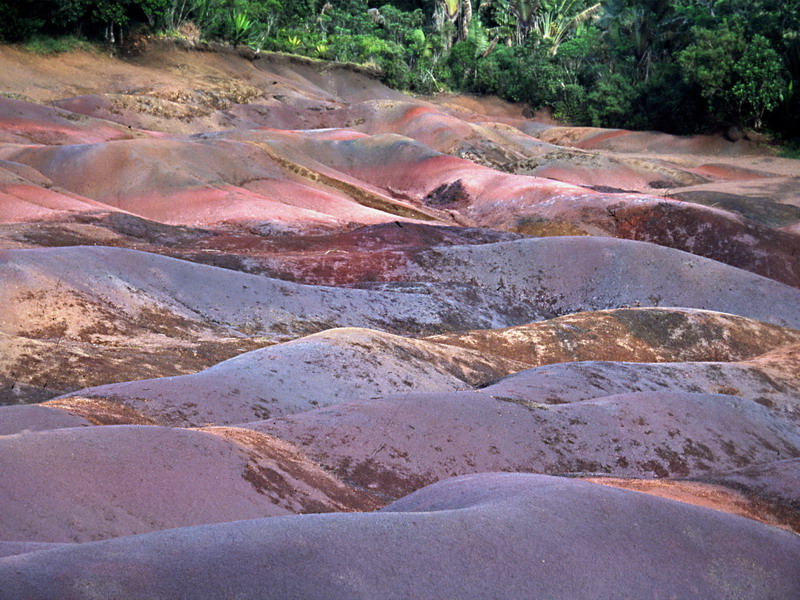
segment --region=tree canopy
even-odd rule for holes
[[[510,100],[527,102],[534,108],[551,107],[557,116],[578,124],[660,130],[675,133],[692,133],[724,125],[764,128],[788,138],[800,138],[800,4],[795,0],[454,0],[296,0],[0,0],[0,40],[14,43],[41,36],[76,35],[120,46],[133,30],[176,36],[193,30],[205,39],[250,45],[253,49],[289,52],[331,60],[372,64],[381,68],[388,85],[421,93],[445,90],[496,94]]]

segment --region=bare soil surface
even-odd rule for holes
[[[565,600],[631,597],[796,599],[800,589],[800,161],[782,158],[754,132],[742,140],[575,127],[498,99],[450,95],[412,97],[387,88],[369,69],[222,47],[148,40],[127,57],[80,51],[44,57],[0,45],[0,582],[0,599],[89,598],[524,598],[532,593]]]

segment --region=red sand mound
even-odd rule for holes
[[[353,225],[387,222],[397,217],[492,226],[538,235],[598,234],[655,242],[731,264],[794,285],[800,285],[800,269],[795,258],[798,240],[791,230],[776,231],[743,221],[725,212],[653,197],[613,197],[587,194],[587,189],[516,174],[539,174],[586,186],[611,185],[643,192],[651,183],[659,189],[715,181],[770,180],[778,173],[728,164],[693,160],[686,164],[654,157],[597,157],[595,153],[565,152],[523,131],[569,143],[588,135],[596,143],[625,139],[640,151],[661,145],[684,152],[731,152],[727,145],[741,147],[715,138],[681,138],[621,131],[551,128],[534,130],[504,107],[483,106],[476,100],[465,104],[481,114],[393,93],[363,72],[273,56],[250,63],[232,53],[201,56],[156,43],[147,54],[125,64],[103,63],[115,85],[98,80],[98,65],[80,54],[59,59],[64,69],[85,68],[85,86],[105,93],[68,98],[58,104],[83,114],[60,112],[68,117],[53,117],[41,106],[28,109],[35,113],[33,121],[71,118],[82,122],[79,132],[99,131],[94,138],[58,138],[59,123],[49,125],[52,138],[38,141],[70,146],[61,150],[5,148],[6,155],[35,166],[71,192],[166,223],[270,222],[272,227],[286,231],[342,230]],[[157,136],[129,129],[130,144],[97,143],[90,150],[74,142],[117,139],[104,134],[104,128],[151,127],[180,134],[239,128],[215,138]],[[12,50],[3,53],[13,73],[29,67],[34,97],[51,98],[50,87],[66,84],[45,64],[34,69]],[[460,186],[459,202],[442,197],[441,186]],[[46,213],[17,208],[18,218],[40,218]],[[81,115],[98,115],[119,121],[124,127]],[[354,127],[368,135],[319,128]],[[234,140],[250,142],[255,148],[237,146]],[[279,135],[276,128],[302,129]],[[436,154],[442,150],[471,160]],[[475,162],[507,171],[476,167]]]
[[[51,219],[65,216],[65,213],[84,212],[103,209],[108,210],[107,206],[62,189],[53,189],[53,183],[34,169],[16,162],[0,160],[0,219],[1,223],[15,223],[28,220]]]
[[[111,207],[125,210],[146,218],[173,224],[210,224],[227,221],[274,221],[297,227],[308,225],[340,225],[350,223],[374,223],[389,220],[390,215],[358,203],[334,188],[292,181],[292,177],[272,154],[257,146],[224,140],[138,140],[109,144],[29,148],[6,154],[7,158],[33,167],[63,188]],[[425,216],[408,207],[405,216],[400,202],[392,217]],[[385,198],[385,209],[392,210],[394,205],[391,199]]]
[[[80,144],[133,138],[144,135],[138,131],[134,132],[125,126],[76,114],[71,112],[13,99],[0,97],[0,144]]]

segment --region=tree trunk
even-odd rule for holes
[[[437,0],[434,16],[434,21],[437,26],[437,30],[442,35],[442,39],[445,48],[445,52],[449,52],[452,46],[454,34],[456,34],[456,27],[460,11],[460,0]]]
[[[495,48],[499,40],[499,36],[495,36],[486,50],[481,54],[481,58],[485,58],[491,54],[491,53]]]
[[[471,0],[462,0],[461,7],[461,16],[459,36],[459,40],[463,41],[467,39],[469,31],[469,27],[473,13]]]
[[[459,15],[461,6],[461,0],[439,0],[439,3],[448,19],[452,22],[455,22]]]

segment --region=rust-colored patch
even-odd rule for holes
[[[60,320],[55,316],[51,318],[53,322],[28,331],[26,336],[35,339],[54,339],[58,340],[63,338],[67,331],[68,327],[66,320]]]
[[[174,338],[183,339],[194,336],[190,335],[196,332],[198,328],[197,324],[163,307],[149,306],[141,309],[137,315],[135,323],[145,330],[163,334]]]
[[[727,395],[731,395],[735,396],[741,394],[740,390],[732,386],[724,385],[719,387],[715,391],[715,393]]]
[[[391,502],[437,481],[437,477],[414,474],[403,474],[386,467],[377,462],[371,457],[355,465],[351,465],[349,460],[344,461],[335,471],[342,479],[358,489],[366,491],[377,498],[385,502]]]
[[[295,491],[286,479],[280,473],[273,469],[256,464],[252,462],[248,462],[245,467],[242,477],[252,485],[259,494],[268,496],[272,496],[273,503],[278,504],[281,499],[287,499],[292,496]]]
[[[629,479],[606,477],[586,477],[581,479],[598,484],[632,490],[656,496],[737,515],[800,533],[800,513],[797,506],[790,506],[776,499],[768,500],[745,488],[739,490],[723,485],[690,481],[661,479],[657,480]]]
[[[646,472],[652,472],[656,478],[665,478],[670,476],[669,470],[662,464],[657,461],[653,460],[641,462],[637,464],[641,471]]]
[[[667,467],[670,476],[684,477],[690,475],[690,470],[684,457],[679,453],[664,447],[655,448],[655,453],[663,460],[667,463]]]
[[[463,208],[468,206],[471,202],[471,198],[460,178],[450,183],[446,183],[439,186],[427,194],[423,199],[423,204],[435,208]]]
[[[770,228],[757,223],[727,216],[723,213],[700,208],[690,203],[661,202],[655,205],[625,204],[609,208],[609,214],[613,216],[614,235],[621,238],[648,242],[681,250],[753,272],[795,287],[800,287],[800,235]]]
[[[675,309],[657,309],[637,308],[578,313],[545,321],[510,328],[442,334],[425,338],[431,341],[480,351],[488,356],[495,355],[535,366],[573,361],[599,360],[636,362],[734,361],[752,358],[778,347],[800,341],[800,332],[736,316]]]
[[[384,505],[367,493],[351,488],[310,460],[293,445],[281,439],[251,430],[232,427],[208,427],[200,430],[231,440],[244,450],[249,459],[242,477],[252,484],[258,493],[272,497],[275,503],[282,503],[289,509],[296,503],[300,508],[299,512],[372,511]],[[309,495],[315,490],[321,497],[315,498]]]
[[[307,253],[281,256],[280,259],[270,261],[270,276],[305,284],[339,286],[367,282],[402,281],[408,264],[406,253],[401,251],[358,251],[330,250],[320,254]]]
[[[157,422],[134,409],[119,402],[102,398],[73,396],[66,398],[51,400],[42,405],[60,409],[88,420],[94,425],[102,426],[107,425],[158,425]]]
[[[516,233],[537,237],[574,236],[585,236],[590,234],[578,225],[566,222],[554,220],[550,221],[541,219],[523,219],[509,229]]]
[[[16,349],[14,355],[0,362],[0,386],[16,389],[17,393],[7,399],[0,396],[0,404],[37,402],[89,387],[125,381],[180,375],[196,372],[238,355],[271,344],[257,339],[230,338],[175,345],[167,340],[161,345],[136,346],[136,338],[126,340],[119,338],[113,342],[87,342],[67,340],[41,341],[13,337],[5,343]]]

